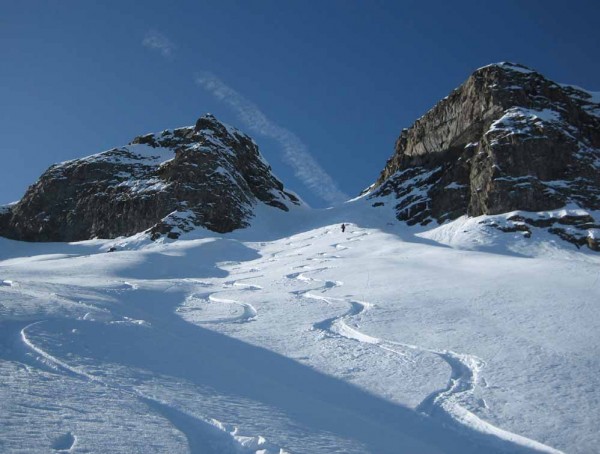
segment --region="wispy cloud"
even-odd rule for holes
[[[282,146],[284,161],[293,168],[295,175],[315,194],[325,201],[332,204],[339,203],[348,199],[346,195],[340,191],[331,177],[322,169],[309,152],[307,146],[291,131],[274,123],[252,102],[226,84],[212,73],[208,72],[202,72],[196,78],[196,83],[233,109],[245,127],[251,131],[275,140]]]
[[[160,52],[162,56],[166,57],[170,57],[175,49],[175,45],[165,35],[160,33],[156,31],[149,31],[144,37],[142,44],[143,46],[156,51]]]

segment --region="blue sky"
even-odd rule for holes
[[[517,61],[534,68],[554,80],[600,91],[600,26],[600,1],[503,1],[282,1],[111,1],[97,2],[20,0],[0,3],[0,138],[0,204],[19,199],[29,185],[52,163],[87,155],[127,143],[138,134],[191,124],[206,111],[252,135],[279,177],[313,206],[326,206],[343,194],[353,196],[374,181],[393,151],[394,142],[403,127],[407,127],[479,67],[495,61]],[[219,99],[206,80],[219,82],[236,96]],[[257,124],[248,119],[248,112],[260,115],[266,123]],[[242,107],[247,117],[239,116]]]

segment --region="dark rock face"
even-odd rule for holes
[[[374,199],[393,194],[397,217],[411,225],[450,220],[466,214],[473,216],[504,213],[518,210],[535,212],[556,209],[571,205],[590,210],[600,210],[600,99],[589,92],[570,86],[562,86],[521,65],[503,63],[480,68],[463,84],[407,129],[403,130],[396,143],[395,151],[375,184],[367,189]],[[588,232],[583,229],[576,242],[582,243]]]
[[[253,214],[253,206],[260,202],[288,211],[288,205],[301,203],[294,195],[284,190],[283,184],[272,175],[269,166],[261,157],[256,144],[246,135],[217,121],[213,116],[208,115],[199,119],[194,127],[188,127],[137,137],[128,145],[85,158],[70,161],[50,167],[16,205],[0,210],[0,235],[15,239],[31,241],[75,241],[93,238],[111,238],[138,233],[150,229],[154,240],[164,234],[173,239],[197,226],[223,233],[247,226]]]

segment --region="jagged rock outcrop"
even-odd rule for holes
[[[519,210],[533,212],[554,210],[565,207],[600,210],[600,96],[572,86],[559,85],[525,66],[509,63],[500,63],[481,68],[409,128],[403,130],[396,143],[395,150],[375,184],[366,190],[372,199],[393,195],[397,217],[411,225],[450,220],[466,214],[472,216],[505,213]],[[593,230],[598,228],[597,222],[587,214],[576,220],[570,220],[568,231],[553,223],[559,223],[560,216],[551,216],[548,227],[560,236],[579,245],[589,243]],[[375,205],[382,206],[382,200],[373,200]]]
[[[295,195],[285,190],[282,183],[274,177],[253,140],[239,131],[220,122],[209,114],[197,120],[196,125],[137,137],[128,145],[84,158],[57,164],[47,170],[18,203],[0,210],[0,235],[15,239],[31,241],[75,241],[93,238],[113,238],[149,230],[154,240],[164,234],[173,239],[197,226],[223,233],[247,226],[256,203],[263,203],[288,211],[288,206],[301,203]]]

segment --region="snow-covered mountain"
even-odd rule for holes
[[[200,118],[193,127],[185,127],[137,137],[128,145],[84,158],[57,164],[48,169],[17,204],[7,207],[0,214],[0,236],[29,241],[75,241],[93,238],[111,238],[138,233],[147,230],[155,238],[165,235],[174,238],[196,227],[204,227],[217,232],[225,232],[248,226],[256,204],[263,203],[284,210],[301,203],[295,195],[285,190],[282,183],[272,175],[270,167],[262,157],[254,141],[238,130],[220,122],[212,114]]]
[[[367,189],[376,206],[393,205],[399,219],[411,224],[427,225],[433,221],[440,223],[466,215],[472,216],[510,214],[486,221],[488,226],[507,232],[519,232],[529,237],[540,227],[578,246],[586,245],[600,251],[598,239],[600,200],[600,93],[591,93],[577,87],[557,84],[523,65],[501,62],[478,69],[460,86],[401,134],[396,143],[395,153],[388,161],[376,183]]]
[[[230,454],[317,453],[436,454],[597,452],[600,445],[600,335],[600,255],[582,245],[597,248],[598,182],[598,104],[593,95],[575,87],[561,86],[520,65],[503,64],[484,67],[399,137],[397,151],[376,183],[360,197],[324,210],[309,208],[272,175],[251,138],[207,115],[194,126],[140,136],[127,146],[51,167],[17,204],[0,208],[0,235],[0,261],[0,453],[155,453]]]
[[[394,152],[376,182],[365,190],[374,207],[394,210],[397,218],[411,225],[433,226],[465,216],[480,217],[481,228],[519,234],[527,238],[548,232],[577,245],[600,251],[600,94],[554,82],[521,64],[501,63],[479,68],[462,84],[399,136]],[[258,204],[266,204],[285,210],[303,203],[274,177],[252,138],[208,115],[200,118],[194,126],[137,137],[131,144],[84,158],[58,164],[47,170],[18,203],[0,208],[0,236],[31,241],[72,241],[96,238],[112,238],[147,231],[155,239],[165,234],[172,239],[199,226],[223,233],[248,226]]]

